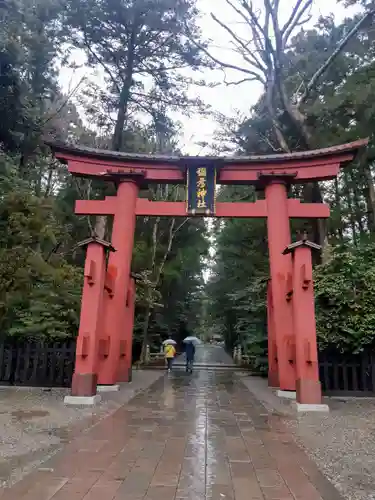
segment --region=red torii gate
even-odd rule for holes
[[[210,216],[227,218],[232,217],[266,218],[270,261],[270,279],[268,289],[268,335],[269,385],[285,391],[297,391],[297,401],[302,404],[320,404],[321,394],[318,370],[314,302],[312,279],[311,250],[320,248],[305,240],[292,245],[289,219],[294,218],[329,218],[329,205],[302,203],[296,199],[288,199],[288,185],[334,179],[343,165],[353,160],[358,151],[367,145],[367,139],[347,144],[313,151],[261,156],[237,157],[173,157],[130,154],[57,144],[50,144],[55,157],[68,164],[68,171],[74,175],[114,182],[117,187],[117,194],[101,200],[76,200],[75,213],[81,215],[103,215],[114,216],[111,243],[93,237],[83,242],[87,247],[81,318],[77,346],[76,363],[72,386],[72,396],[77,402],[96,401],[97,384],[111,386],[120,381],[128,381],[131,373],[131,355],[135,285],[130,273],[136,215],[184,217],[189,216],[186,202],[160,202],[138,197],[140,189],[151,183],[164,184],[186,184],[186,172],[189,167],[215,167],[218,184],[228,185],[232,184],[253,185],[265,191],[265,199],[252,202],[218,202]],[[106,264],[106,250],[110,255]]]

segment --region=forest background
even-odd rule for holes
[[[229,23],[212,2],[211,21],[225,41],[225,50],[218,51],[201,22],[200,2],[189,0],[5,0],[0,3],[0,145],[0,331],[3,337],[44,341],[76,338],[78,326],[85,253],[76,245],[100,226],[109,234],[111,221],[74,216],[74,200],[83,198],[98,199],[111,192],[112,187],[70,177],[65,166],[53,159],[44,141],[58,141],[126,152],[176,154],[187,151],[181,139],[185,119],[217,122],[215,136],[195,144],[203,154],[249,155],[313,149],[347,142],[362,137],[370,137],[369,151],[340,173],[336,181],[294,187],[289,196],[312,202],[329,202],[332,216],[327,223],[292,223],[293,238],[304,230],[324,249],[314,268],[319,342],[320,348],[355,354],[373,347],[375,338],[375,189],[374,185],[375,83],[375,2],[366,0],[339,2],[338,7],[349,14],[338,22],[331,14],[317,17],[315,0],[223,0],[235,20]],[[209,223],[203,219],[138,218],[132,268],[142,278],[137,293],[134,340],[140,351],[148,342],[156,346],[168,334],[179,340],[188,333],[222,336],[229,350],[241,344],[255,367],[263,370],[266,351],[265,285],[269,273],[265,221],[236,219]],[[220,86],[233,94],[233,88],[260,96],[252,105],[226,116],[201,97]],[[258,196],[251,187],[226,188],[218,190],[219,200],[252,201]],[[143,195],[159,200],[183,199],[184,189],[156,185]],[[67,70],[82,74],[77,55],[84,74],[71,86],[61,83]]]

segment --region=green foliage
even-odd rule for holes
[[[0,326],[2,335],[12,335],[31,338],[70,337],[75,336],[77,332],[80,303],[80,294],[82,278],[81,270],[66,264],[63,258],[54,254],[53,250],[62,230],[56,217],[56,210],[52,201],[39,198],[32,194],[23,181],[14,174],[14,166],[9,158],[3,157],[4,174],[1,185],[3,192],[0,201]]]
[[[301,109],[312,135],[311,144],[315,147],[323,147],[355,140],[361,137],[371,136],[368,155],[360,158],[352,165],[342,170],[335,182],[327,182],[319,185],[323,200],[331,205],[331,217],[327,224],[327,239],[330,245],[328,259],[315,269],[316,285],[316,308],[320,349],[337,350],[354,353],[374,344],[375,311],[374,292],[374,246],[372,242],[375,229],[374,151],[375,61],[375,42],[370,22],[342,50],[316,85]],[[217,224],[216,252],[212,266],[212,276],[208,286],[213,330],[224,334],[228,348],[240,343],[262,370],[267,347],[265,341],[265,290],[258,285],[268,276],[265,222],[238,220]],[[358,17],[348,18],[338,26],[331,17],[321,18],[313,29],[303,29],[294,36],[283,56],[283,80],[287,96],[292,96],[295,102],[311,78],[357,21]],[[273,123],[263,94],[248,116],[235,126],[231,117],[224,125],[224,133],[230,131],[231,147],[241,154],[258,154],[273,153],[280,150]],[[284,104],[274,98],[275,113],[286,141],[293,150],[304,147],[300,132],[290,122],[283,108]],[[290,190],[290,196],[307,199],[309,186],[297,186]],[[224,193],[231,200],[242,198],[243,193],[233,192],[232,188]],[[292,238],[301,228],[301,221],[292,221]],[[374,8],[374,1],[353,2],[370,8]],[[312,233],[313,228],[304,221],[304,228]]]
[[[199,318],[201,306],[201,295],[203,290],[202,267],[202,259],[207,255],[208,247],[205,224],[202,219],[187,219],[180,221],[167,218],[150,218],[146,220],[138,219],[136,234],[136,243],[133,255],[133,268],[135,272],[147,274],[148,283],[140,284],[139,288],[136,312],[135,336],[138,341],[144,340],[147,326],[147,340],[152,344],[159,345],[162,338],[172,335],[178,340],[187,335],[186,331],[196,331],[199,325]],[[173,233],[172,245],[169,249],[170,239]],[[150,321],[146,326],[145,321]]]
[[[236,345],[241,345],[245,353],[251,357],[254,369],[263,369],[264,361],[257,358],[259,354],[264,359],[266,333],[265,280],[268,274],[268,265],[266,231],[264,220],[250,220],[234,219],[221,222],[212,230],[216,240],[214,262],[212,266],[210,279],[207,285],[207,295],[209,303],[207,312],[211,325],[212,333],[222,335],[227,349],[231,352]],[[254,193],[251,188],[228,188],[221,193],[221,198],[226,199],[250,201],[254,199]]]
[[[124,147],[123,129],[138,113],[147,114],[153,123],[157,123],[173,110],[187,112],[191,109],[199,109],[202,104],[200,100],[191,98],[188,91],[194,80],[190,77],[185,76],[181,70],[187,67],[197,70],[206,63],[195,43],[191,42],[187,36],[187,30],[197,43],[202,36],[196,22],[198,13],[195,4],[195,0],[125,0],[121,1],[105,0],[86,0],[82,1],[70,0],[67,4],[65,23],[67,42],[86,52],[88,65],[105,71],[106,87],[98,87],[93,81],[85,90],[85,101],[88,114],[102,127],[112,130],[111,113],[116,112],[117,119],[111,147],[116,150]]]
[[[343,247],[333,247],[328,261],[315,269],[315,290],[317,317],[317,326],[320,348],[336,348],[342,352],[357,353],[362,351],[367,346],[375,344],[375,244],[371,242],[367,242],[356,248],[350,245]]]
[[[75,199],[98,198],[114,193],[112,185],[73,178],[67,173],[66,167],[50,157],[42,138],[82,143],[89,146],[121,148],[138,153],[177,152],[178,125],[169,118],[171,111],[187,111],[202,105],[199,99],[188,97],[188,86],[194,82],[180,71],[187,67],[198,69],[207,62],[194,43],[187,38],[186,29],[199,41],[201,33],[196,22],[198,13],[194,0],[150,2],[146,0],[115,2],[107,0],[70,1],[64,4],[56,0],[7,0],[0,5],[0,105],[2,112],[0,135],[0,155],[0,330],[2,335],[41,338],[75,337],[78,327],[84,251],[75,248],[76,243],[86,238],[95,225],[94,217],[77,217],[74,213]],[[141,340],[146,317],[150,319],[150,336],[160,341],[160,335],[181,332],[199,316],[199,295],[202,287],[201,260],[207,250],[204,224],[189,220],[179,228],[169,246],[169,232],[172,222],[178,227],[179,221],[140,218],[137,225],[133,264],[133,270],[145,277],[144,282],[137,290],[136,338]],[[86,65],[104,70],[105,82],[100,88],[84,83],[78,97],[92,123],[99,124],[101,133],[86,129],[71,99],[77,88],[67,97],[58,88],[58,67],[69,62],[71,50],[83,49],[87,56]],[[111,220],[107,220],[107,237],[110,238]],[[143,124],[145,112],[150,118],[149,124]],[[117,113],[115,128],[112,119]]]
[[[0,161],[0,334],[39,339],[75,337],[78,327],[84,251],[75,249],[75,244],[87,236],[95,224],[94,218],[74,216],[74,203],[77,198],[99,198],[112,193],[111,186],[70,177],[65,167],[50,157],[42,139],[47,137],[99,147],[149,153],[177,152],[178,125],[171,120],[171,113],[203,109],[201,102],[188,87],[193,83],[204,84],[187,76],[185,68],[196,70],[209,66],[197,20],[199,15],[195,0],[123,0],[70,0],[64,4],[56,0],[7,0],[0,5],[0,106],[2,113],[0,140]],[[173,335],[178,339],[188,333],[205,332],[222,334],[229,350],[240,343],[256,369],[265,371],[266,337],[265,286],[268,275],[267,237],[264,220],[217,220],[208,228],[202,219],[138,218],[132,268],[144,278],[137,291],[135,341],[148,340],[158,345],[162,336]],[[311,133],[309,144],[320,147],[371,135],[370,154],[339,174],[338,181],[321,185],[321,195],[331,204],[332,214],[326,234],[332,248],[330,259],[316,269],[317,320],[321,347],[357,352],[373,343],[374,317],[374,244],[368,241],[375,231],[375,192],[373,180],[375,115],[375,43],[373,31],[369,23],[346,45],[304,102],[300,110]],[[297,100],[304,86],[357,20],[356,16],[337,26],[331,17],[321,19],[315,27],[294,33],[281,57],[282,81],[287,96]],[[269,112],[264,94],[241,124],[232,117],[227,124],[233,146],[240,153],[261,154],[279,151],[275,119],[291,149],[303,148],[301,130],[297,130],[276,91],[273,96],[274,113]],[[69,59],[72,49],[84,49],[88,66],[105,72],[104,86],[85,85],[78,97],[96,131],[86,129],[73,102],[58,89],[58,66]],[[257,195],[247,187],[229,188],[219,190],[220,200],[254,201]],[[163,186],[144,194],[158,200],[183,199],[181,192],[170,186]],[[215,247],[206,287],[201,272],[206,265],[210,244],[207,233]],[[291,196],[310,198],[309,186],[293,188]],[[374,0],[347,0],[363,9],[373,8]],[[293,222],[293,231],[300,229],[300,223]],[[147,114],[148,125],[141,124]],[[106,228],[109,238],[111,220]]]
[[[243,354],[249,356],[249,363],[252,369],[259,373],[267,373],[267,360],[266,356],[267,346],[267,320],[266,301],[267,279],[260,277],[253,279],[249,285],[242,290],[239,290],[232,294],[231,298],[233,302],[234,308],[237,312],[237,321],[235,329],[238,336],[238,343],[243,347]]]
[[[20,292],[13,294],[8,306],[9,313],[3,322],[11,326],[5,330],[8,335],[37,340],[71,338],[76,336],[78,332],[82,282],[84,274],[78,269],[62,263],[56,268],[42,261],[33,260],[27,263],[33,271],[31,279],[23,291],[27,291],[27,296]]]

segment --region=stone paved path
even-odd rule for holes
[[[190,376],[179,370],[158,380],[150,389],[138,395],[129,403],[66,446],[64,450],[44,464],[43,469],[33,473],[10,489],[2,491],[1,500],[176,500],[340,500],[340,495],[305,454],[296,445],[279,417],[268,413],[232,372],[197,370]],[[215,356],[214,351],[207,351],[207,357]]]
[[[225,351],[224,349],[218,346],[209,346],[199,345],[196,347],[196,351],[194,363],[195,367],[200,368],[207,367],[219,369],[222,367],[235,367],[233,360]],[[174,364],[177,367],[185,367],[185,354],[183,354],[177,358]]]

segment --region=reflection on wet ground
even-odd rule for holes
[[[1,500],[27,499],[49,500],[91,500],[104,498],[108,500],[183,500],[259,500],[268,499],[291,500],[340,500],[340,496],[303,452],[295,444],[279,416],[270,414],[249,392],[233,372],[197,370],[191,375],[177,371],[159,380],[149,389],[138,395],[129,403],[66,446],[64,450],[46,463],[43,468],[5,493]],[[214,361],[218,348],[206,348],[205,358]]]

